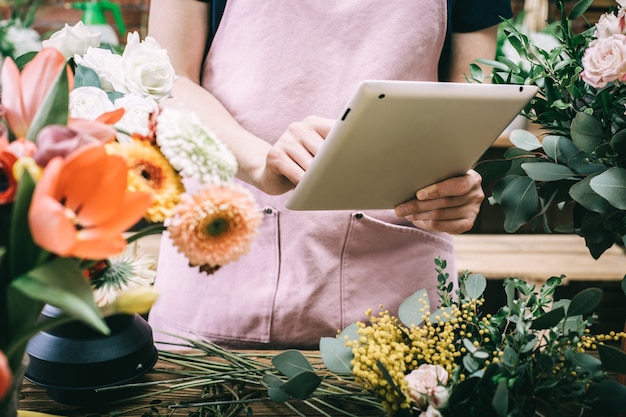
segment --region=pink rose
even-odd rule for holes
[[[618,34],[624,34],[626,27],[626,12],[621,8],[617,14],[611,13],[606,13],[601,16],[600,17],[596,25],[596,31],[594,36],[599,39],[610,37],[611,35]]]
[[[584,70],[582,74],[584,81],[594,87],[599,88],[603,87],[610,82],[623,79],[626,75],[626,35],[620,34],[615,34],[605,38],[596,41],[586,50],[582,60]]]
[[[405,376],[409,386],[411,399],[416,406],[424,410],[429,403],[429,399],[433,397],[435,388],[440,386],[445,390],[445,386],[448,381],[448,373],[444,368],[438,365],[425,364]],[[447,396],[444,401],[447,402]]]

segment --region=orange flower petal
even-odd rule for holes
[[[101,259],[121,252],[126,245],[122,233],[141,218],[150,204],[151,195],[144,193],[131,193],[126,191],[127,168],[124,160],[119,156],[106,154],[102,146],[96,145],[79,149],[64,161],[57,157],[50,161],[35,189],[29,213],[29,221],[35,242],[47,250],[62,256],[73,256],[91,259]],[[51,216],[53,221],[46,224]]]
[[[123,116],[125,112],[125,108],[118,108],[118,109],[108,112],[105,113],[99,116],[96,120],[99,122],[106,123],[104,124],[112,125],[118,122]]]

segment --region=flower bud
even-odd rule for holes
[[[143,314],[148,312],[158,297],[158,291],[151,286],[149,287],[140,287],[128,290],[122,293],[111,306],[113,310],[112,314],[116,313],[133,314]]]
[[[7,358],[1,350],[0,352],[0,403],[4,398],[10,389],[12,382],[12,375]]]

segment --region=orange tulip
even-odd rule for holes
[[[91,259],[102,259],[122,252],[126,245],[123,232],[140,220],[151,203],[151,195],[147,193],[127,191],[127,167],[124,158],[117,155],[108,155],[102,145],[94,145],[81,148],[64,160],[60,157],[56,157],[49,162],[36,186],[28,215],[30,228],[34,241],[44,249],[64,257],[75,257]]]
[[[60,71],[66,67],[66,59],[61,52],[54,48],[44,48],[25,66],[20,74],[19,69],[11,58],[6,58],[3,63],[1,75],[2,85],[2,103],[6,110],[6,119],[10,128],[16,137],[25,137],[36,114],[55,82]],[[73,84],[73,74],[68,70],[70,90]]]
[[[5,397],[11,386],[12,380],[12,374],[6,357],[2,351],[0,351],[0,402]]]
[[[13,174],[13,166],[17,160],[17,157],[7,149],[0,149],[0,204],[4,204],[12,202],[14,200],[17,187],[17,182]]]

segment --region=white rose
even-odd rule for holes
[[[582,76],[585,81],[592,86],[598,88],[604,87],[608,83],[614,81],[623,79],[626,75],[626,35],[620,34],[615,34],[606,38],[598,39],[586,50],[582,60],[584,70]]]
[[[97,47],[100,43],[100,34],[91,32],[80,20],[76,25],[72,26],[65,24],[64,28],[52,34],[50,38],[42,42],[43,47],[51,47],[60,50],[67,59],[77,54],[82,55],[86,52],[89,47]]]
[[[150,132],[150,127],[149,122],[151,113],[158,112],[158,103],[151,97],[140,97],[132,95],[128,95],[117,99],[114,103],[116,108],[125,108],[124,115],[120,121],[115,124],[115,127],[129,134],[135,133],[146,137]],[[123,135],[118,135],[118,139],[122,141],[128,137]]]
[[[74,118],[78,118],[90,120],[94,120],[104,113],[114,110],[115,108],[113,104],[106,93],[99,88],[91,86],[86,86],[82,87],[77,87],[70,92],[69,99],[70,115]]]
[[[626,12],[621,8],[617,14],[610,13],[606,13],[600,16],[596,25],[595,37],[599,39],[606,38],[612,35],[617,34],[622,34],[625,32],[626,16]]]
[[[116,91],[120,91],[126,94],[133,94],[144,97],[149,95],[157,100],[170,97],[175,78],[175,73],[165,49],[161,48],[154,38],[148,37],[143,42],[139,42],[139,35],[135,32],[128,35],[128,40],[122,57],[120,70],[116,74],[113,84]]]
[[[74,55],[74,59],[77,64],[91,69],[96,72],[100,79],[101,88],[106,91],[114,91],[112,80],[115,77],[114,72],[121,64],[122,57],[118,54],[114,54],[111,50],[97,47],[89,47],[84,55]]]

